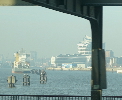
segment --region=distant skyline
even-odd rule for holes
[[[38,58],[55,56],[61,54],[73,54],[78,53],[77,46],[78,43],[83,40],[84,36],[86,35],[91,36],[91,30],[89,21],[85,19],[71,15],[52,10],[42,7],[38,6],[30,7],[32,6],[27,7],[23,6],[23,7],[9,6],[5,6],[5,7],[1,6],[0,9],[0,35],[1,33],[0,40],[0,47],[1,45],[0,53],[9,58],[13,57],[13,53],[16,52],[22,48],[23,48],[28,52],[32,51],[36,51],[38,55]],[[115,55],[119,57],[122,56],[122,51],[121,53],[122,47],[122,39],[121,41],[122,33],[122,27],[121,29],[122,23],[121,19],[122,17],[122,7],[118,6],[120,7],[104,7],[103,12],[103,42],[105,42],[106,46],[106,50],[113,50]]]

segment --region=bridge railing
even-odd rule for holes
[[[91,96],[77,96],[63,95],[0,95],[0,100],[91,100]],[[122,96],[102,96],[102,100],[122,100]]]

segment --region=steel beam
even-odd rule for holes
[[[122,6],[122,0],[82,0],[82,5],[91,6]]]

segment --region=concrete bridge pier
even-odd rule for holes
[[[89,20],[91,25],[92,35],[92,63],[91,78],[91,100],[102,100],[102,89],[106,89],[106,76],[105,61],[105,52],[103,48],[102,50],[102,27],[103,21],[102,23],[103,19],[103,7],[101,6],[95,6],[95,19],[91,19]]]

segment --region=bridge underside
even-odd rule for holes
[[[107,88],[106,83],[106,73],[105,66],[106,68],[105,57],[105,52],[102,48],[102,30],[103,24],[102,26],[103,16],[103,7],[101,6],[122,6],[122,0],[0,0],[0,5],[3,6],[8,6],[6,5],[13,6],[36,6],[36,5],[45,7],[51,9],[55,10],[69,14],[70,14],[84,18],[89,20],[91,25],[92,35],[92,70],[91,87],[91,100],[102,100],[102,89],[106,89]]]
[[[86,6],[122,6],[122,0],[0,0],[0,6],[34,6],[36,1],[37,5],[40,3],[44,3],[44,2],[49,4],[51,4],[49,3],[54,4],[54,2],[60,3],[67,2],[69,2],[66,4],[71,3],[69,4],[74,3],[75,5],[75,2],[79,2],[81,4],[79,5]],[[29,3],[30,2],[32,3]]]

